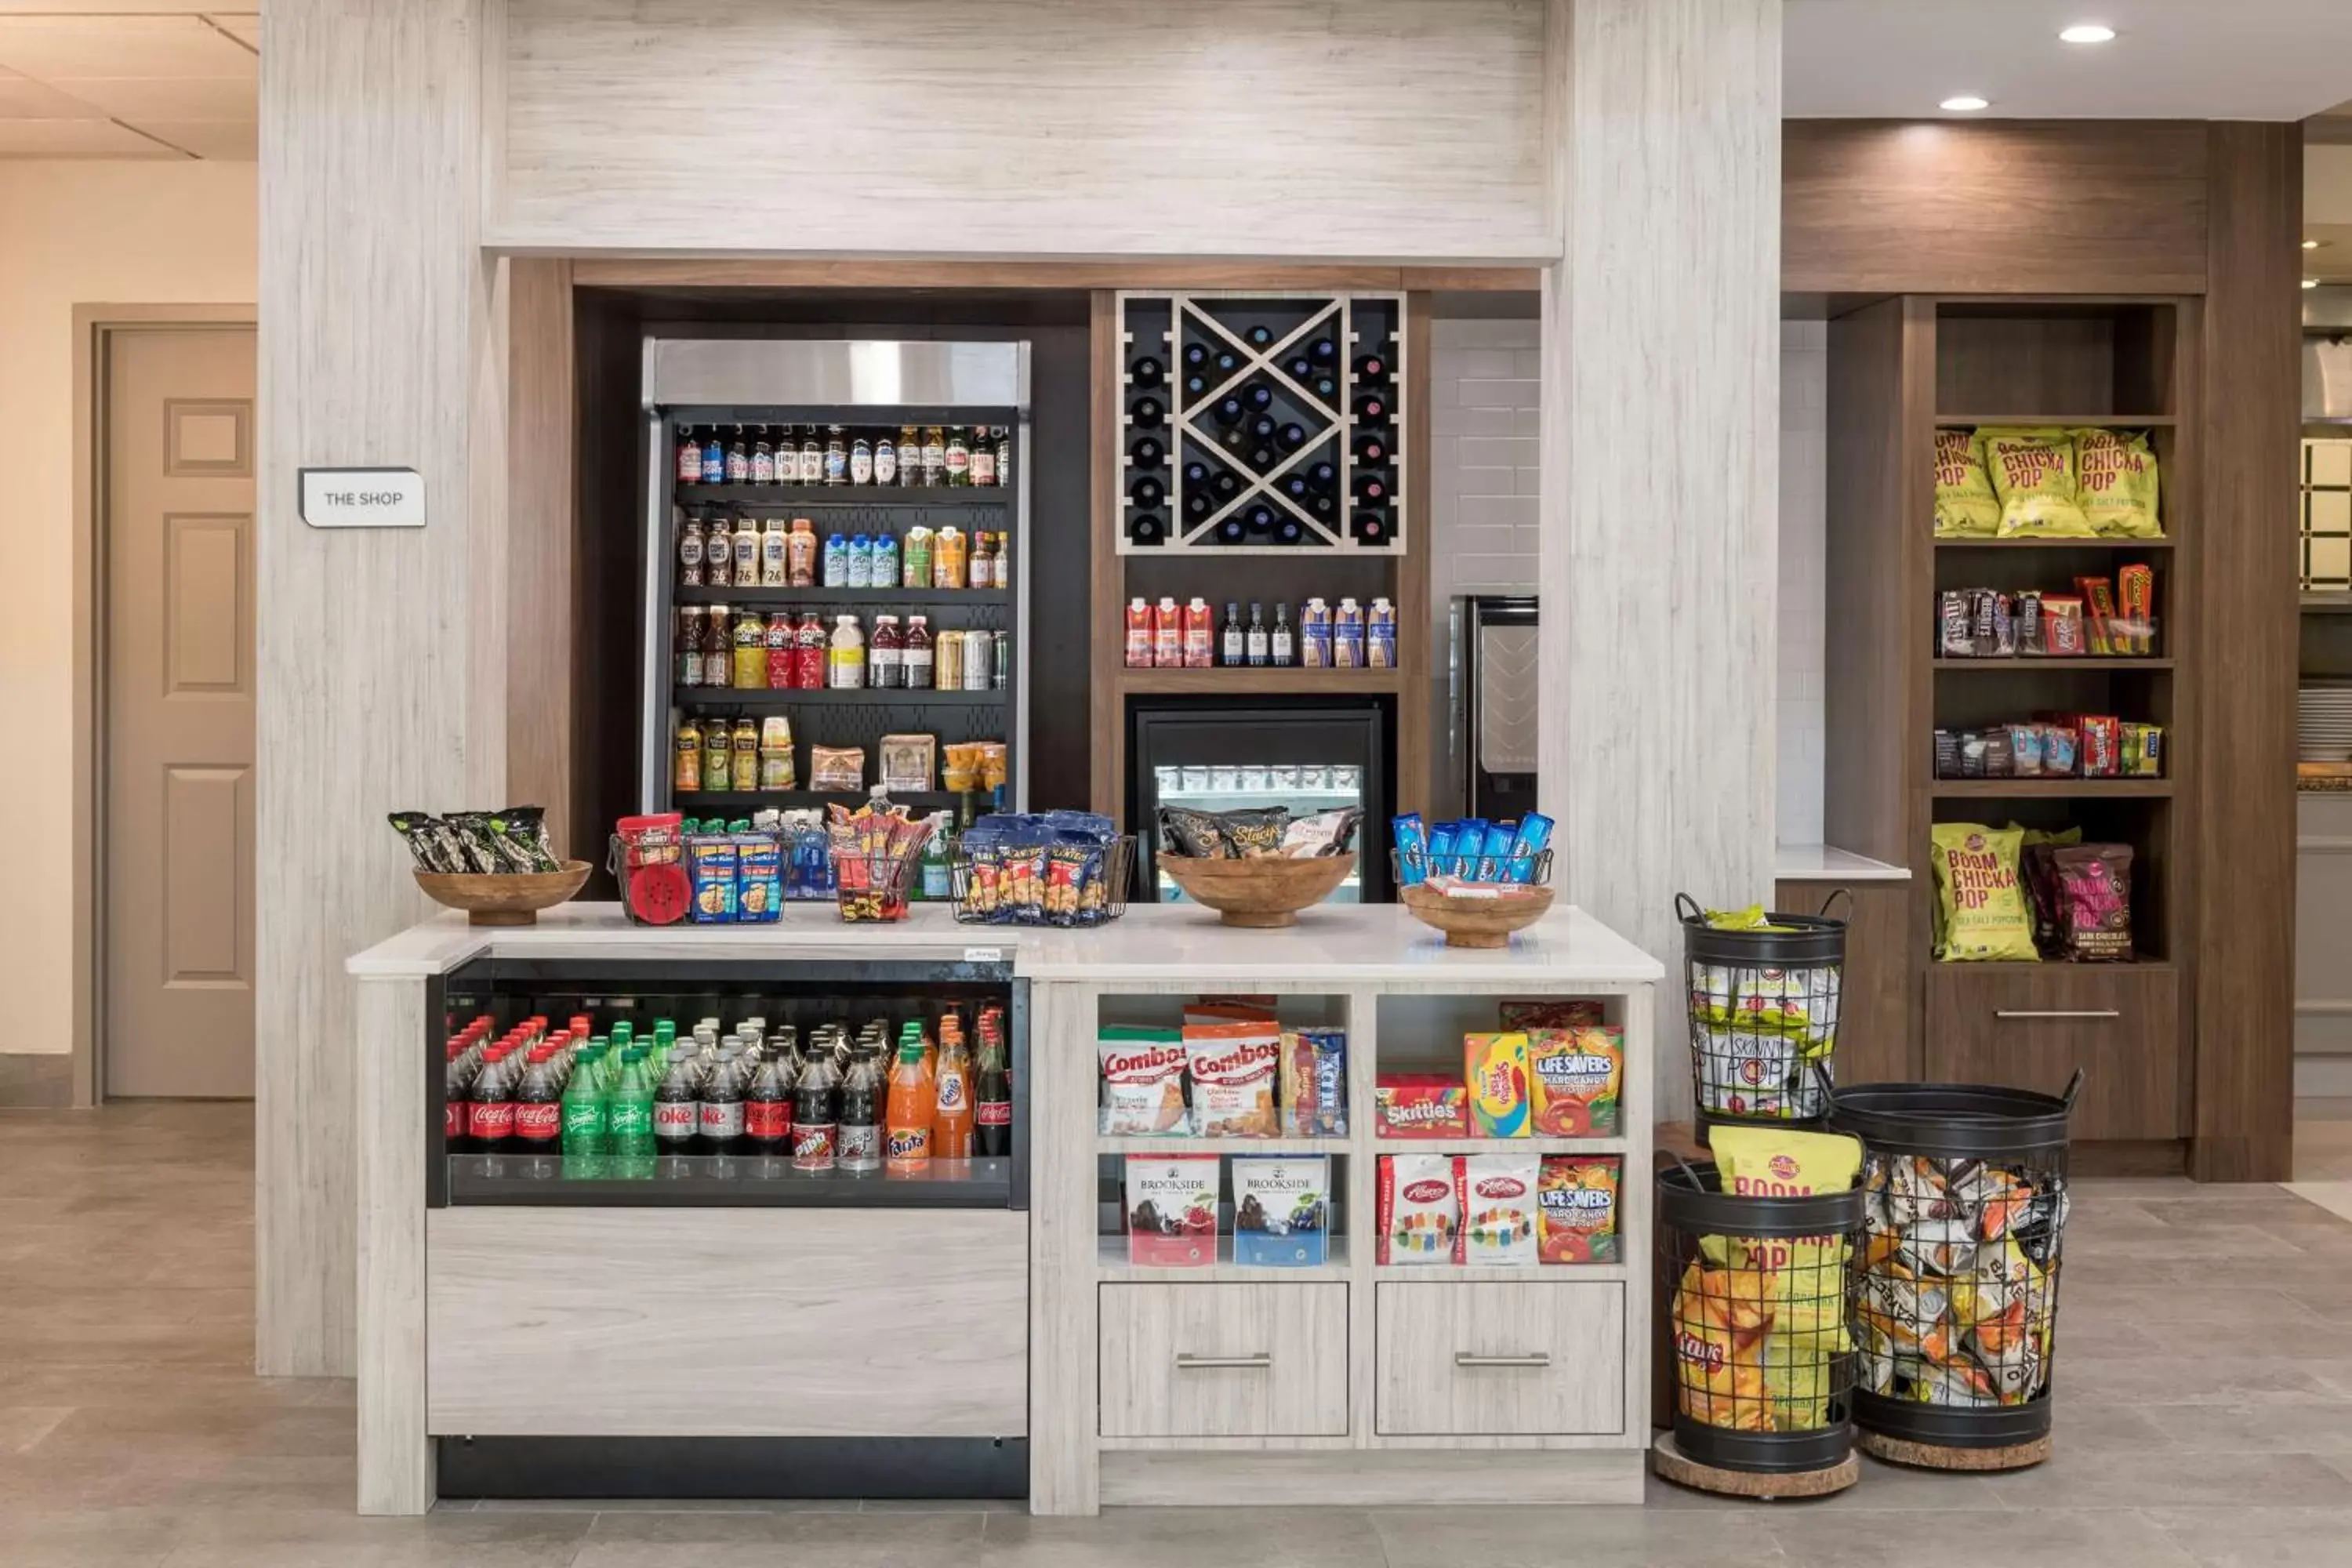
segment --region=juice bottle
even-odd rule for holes
[[[780,689],[792,688],[795,626],[789,613],[779,611],[768,616],[763,638],[767,668],[767,684],[770,689]]]
[[[920,1171],[930,1159],[937,1092],[919,1039],[902,1038],[896,1065],[890,1074],[885,1121],[885,1162],[887,1168],[896,1171]]]
[[[758,789],[760,784],[760,731],[749,717],[738,719],[732,728],[731,787],[736,792],[750,793]]]
[[[761,537],[757,521],[748,516],[738,520],[731,539],[732,584],[740,587],[757,587],[760,584]]]
[[[818,544],[810,519],[793,519],[786,542],[788,585],[795,587],[815,586]]]
[[[869,685],[878,689],[903,689],[906,683],[903,658],[903,638],[895,615],[877,615],[868,650]]]
[[[934,678],[934,645],[927,616],[919,613],[908,616],[901,650],[902,683],[908,689],[932,689]]]
[[[765,623],[756,611],[747,611],[736,616],[732,632],[733,661],[732,686],[739,689],[765,689],[768,685],[768,663],[765,642]]]
[[[1212,614],[1204,598],[1193,596],[1183,611],[1182,650],[1181,661],[1184,668],[1210,668],[1213,666],[1213,647],[1214,631]]]
[[[760,538],[760,559],[761,586],[786,586],[789,582],[789,551],[788,535],[784,520],[772,516],[767,521]]]
[[[732,775],[732,739],[730,727],[724,719],[714,718],[704,726],[702,773],[704,789],[722,792],[730,786]]]
[[[1391,601],[1384,597],[1375,597],[1366,614],[1364,623],[1366,667],[1380,668],[1395,668],[1397,660],[1397,626],[1395,612]]]
[[[681,721],[674,742],[675,757],[673,789],[675,793],[699,792],[702,786],[703,737],[702,729],[692,717]]]
[[[876,585],[873,574],[873,551],[871,535],[861,531],[852,536],[847,549],[845,585],[855,587],[871,587]]]
[[[866,683],[866,649],[864,638],[856,615],[845,613],[837,616],[829,651],[828,668],[830,678],[827,685],[836,689],[862,689]]]
[[[928,526],[917,525],[908,530],[900,553],[900,586],[913,588],[931,587],[933,532]]]
[[[951,525],[941,529],[934,535],[931,551],[932,587],[943,589],[961,589],[966,586],[967,542],[961,531]]]
[[[813,610],[804,613],[794,633],[791,688],[803,689],[820,689],[826,684],[827,633],[817,613]]]
[[[1125,663],[1128,668],[1150,668],[1153,662],[1153,633],[1151,611],[1147,601],[1140,596],[1130,599],[1126,611]]]
[[[1158,668],[1181,668],[1183,663],[1183,616],[1172,596],[1162,596],[1154,611],[1153,654],[1152,663]]]
[[[1364,619],[1360,606],[1353,597],[1342,597],[1331,620],[1332,668],[1359,668],[1365,665]]]
[[[960,1026],[951,1035],[943,1022],[935,1083],[931,1151],[935,1158],[965,1160],[971,1156],[974,1128],[971,1064]]]
[[[849,563],[849,542],[845,535],[837,531],[827,537],[824,544],[820,576],[821,585],[829,588],[848,585]]]
[[[707,628],[703,640],[704,655],[704,671],[701,684],[708,687],[731,687],[732,619],[726,605],[715,605],[708,607]]]

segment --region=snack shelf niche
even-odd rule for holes
[[[2180,423],[2176,416],[2166,414],[2077,414],[2066,415],[2033,414],[2017,415],[1964,414],[1938,414],[1934,422],[1938,428],[2006,427],[2011,428],[2065,427],[2124,429],[2172,427]]]
[[[1948,779],[1934,781],[1930,792],[1938,798],[2054,798],[2058,799],[2167,798],[2174,795],[2174,781],[2168,778],[2114,778],[2046,777],[2035,778]]]
[[[1976,672],[2026,672],[2041,670],[2091,671],[2169,671],[2176,667],[2172,658],[2125,656],[2110,657],[2087,656],[2053,658],[2013,656],[1985,658],[1937,658],[1933,668],[1939,672],[1961,670]]]
[[[1097,1152],[1110,1154],[1294,1154],[1346,1153],[1355,1152],[1356,1142],[1349,1136],[1297,1137],[1261,1139],[1242,1137],[1141,1134],[1138,1135],[1097,1135]]]
[[[1531,1266],[1483,1266],[1439,1264],[1408,1265],[1375,1265],[1370,1273],[1376,1281],[1500,1283],[1622,1282],[1631,1277],[1631,1265],[1621,1263],[1539,1264]]]
[[[1372,1151],[1377,1154],[1474,1154],[1527,1152],[1540,1154],[1622,1154],[1627,1152],[1630,1142],[1623,1136],[1503,1138],[1499,1139],[1404,1138],[1373,1137]]]
[[[1098,1238],[1097,1267],[1100,1278],[1108,1282],[1185,1283],[1198,1281],[1312,1281],[1348,1278],[1350,1272],[1349,1237],[1336,1234],[1328,1238],[1326,1261],[1319,1265],[1283,1266],[1243,1265],[1233,1262],[1234,1238],[1229,1233],[1219,1235],[1216,1264],[1180,1266],[1139,1264],[1130,1260],[1125,1236],[1107,1236]]]

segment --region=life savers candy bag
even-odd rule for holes
[[[1523,1030],[1465,1035],[1465,1080],[1468,1090],[1474,1134],[1480,1137],[1512,1138],[1528,1136],[1531,1114],[1528,1035]]]
[[[1538,1158],[1533,1152],[1465,1155],[1456,1161],[1461,1221],[1457,1260],[1472,1266],[1532,1266],[1538,1261],[1537,1231]]]
[[[1623,1062],[1622,1030],[1604,1026],[1561,1029],[1539,1028],[1528,1031],[1529,1071],[1534,1091],[1533,1131],[1540,1136],[1608,1136],[1617,1132]]]
[[[1379,1158],[1377,1194],[1377,1264],[1445,1264],[1455,1261],[1461,1209],[1456,1176],[1457,1157],[1447,1155],[1388,1155]]]
[[[1539,1260],[1545,1264],[1612,1263],[1618,1258],[1617,1209],[1621,1163],[1616,1156],[1546,1155],[1541,1162],[1538,1187]]]
[[[2019,878],[2022,828],[1996,829],[1981,824],[1937,824],[1932,831],[1934,873],[1937,897],[1936,958],[1942,961],[2038,961],[2039,955]]]
[[[1982,445],[1976,433],[1960,429],[1937,429],[1935,440],[1935,533],[1937,537],[1991,537],[1997,532],[2000,517],[2000,506],[1988,476]]]
[[[1129,1259],[1132,1263],[1155,1267],[1211,1267],[1216,1262],[1220,1156],[1132,1154],[1125,1162],[1124,1182]]]
[[[2074,445],[2063,429],[1984,429],[1979,432],[1990,482],[2001,504],[1999,537],[2093,537],[2094,530],[2079,506]]]

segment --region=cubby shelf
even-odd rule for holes
[[[1291,1154],[1343,1153],[1351,1152],[1354,1142],[1348,1137],[1255,1138],[1160,1135],[1101,1136],[1097,1139],[1097,1152],[1108,1154]]]
[[[2065,549],[2135,551],[2169,551],[2176,542],[2169,537],[2139,538],[2102,535],[2097,537],[2026,538],[1935,538],[1932,542],[1937,549],[2005,550]]]
[[[1497,1139],[1375,1138],[1373,1150],[1380,1154],[1481,1154],[1522,1152],[1542,1154],[1618,1154],[1626,1152],[1627,1141],[1622,1137],[1528,1137]]]
[[[2068,658],[1997,657],[1993,658],[1937,658],[1933,664],[1937,670],[1999,671],[2065,670],[2112,670],[2169,671],[2176,663],[2171,658],[2142,657],[2072,657]]]
[[[1630,1277],[1629,1266],[1622,1264],[1540,1264],[1526,1266],[1457,1266],[1447,1264],[1391,1265],[1377,1265],[1372,1271],[1375,1280],[1408,1280],[1439,1282],[1561,1283],[1625,1280]]]
[[[1348,1277],[1348,1237],[1336,1235],[1329,1238],[1327,1262],[1313,1266],[1271,1266],[1242,1265],[1233,1262],[1233,1236],[1224,1233],[1218,1237],[1218,1260],[1214,1265],[1160,1266],[1133,1263],[1129,1258],[1127,1236],[1117,1234],[1099,1237],[1097,1259],[1097,1273],[1105,1279],[1174,1283],[1230,1280],[1312,1280]]]
[[[1932,783],[1932,794],[1938,798],[2059,798],[2093,800],[2120,798],[2166,798],[2175,794],[2172,779],[2062,777],[2058,778],[2033,778],[1938,780]]]
[[[1948,428],[1987,426],[2004,428],[2073,427],[2108,428],[2168,428],[2179,425],[2175,415],[2138,414],[2057,415],[2050,414],[2002,415],[1979,414],[1939,414],[1934,418],[1937,426]]]

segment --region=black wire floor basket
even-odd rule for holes
[[[1856,1330],[1861,1370],[1855,1402],[1857,1424],[1866,1432],[1928,1448],[2024,1448],[2049,1436],[2063,1231],[2068,1213],[2069,1117],[2083,1079],[2078,1071],[2063,1097],[1989,1086],[1888,1083],[1841,1089],[1832,1100],[1831,1127],[1863,1140],[1866,1223]]]
[[[1825,1470],[1845,1463],[1853,1447],[1853,1400],[1858,1368],[1851,1323],[1860,1277],[1857,1263],[1864,1226],[1864,1194],[1858,1190],[1791,1198],[1723,1193],[1717,1164],[1677,1163],[1656,1174],[1656,1292],[1667,1309],[1675,1445],[1686,1458],[1718,1469],[1773,1474]]]
[[[1828,914],[1845,889],[1838,889],[1815,915],[1771,912],[1765,918],[1776,930],[1725,930],[1709,924],[1701,907],[1685,893],[1675,900],[1684,931],[1696,1130],[1701,1141],[1715,1124],[1819,1128],[1824,1125],[1834,1079],[1832,1060],[1840,1017],[1847,921]]]

